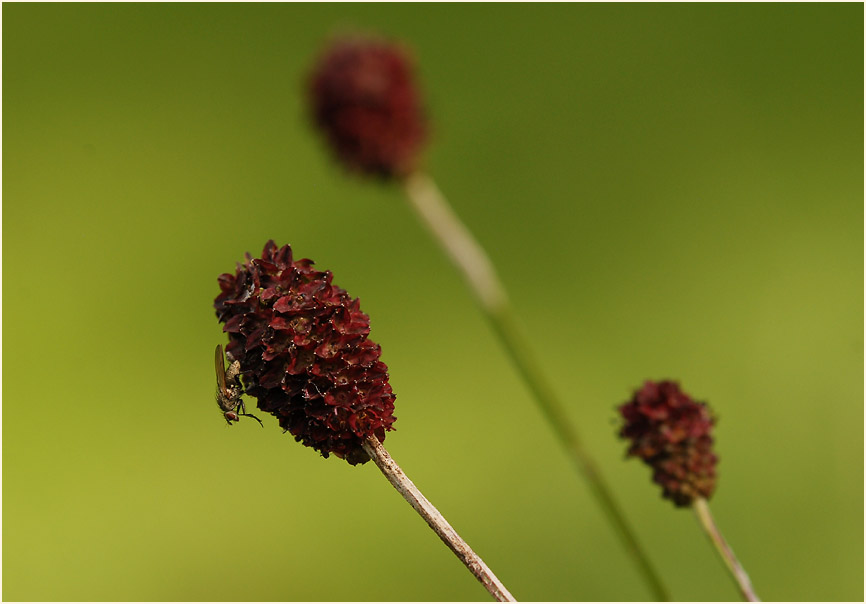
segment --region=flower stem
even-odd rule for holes
[[[748,575],[738,561],[732,550],[723,537],[715,523],[710,511],[707,500],[703,498],[697,498],[692,504],[700,523],[712,542],[738,586],[744,599],[751,602],[757,602],[761,601],[755,593]]]
[[[486,589],[497,602],[515,602],[516,600],[481,559],[457,533],[439,512],[424,496],[393,460],[380,442],[374,435],[364,441],[363,448],[394,487],[419,514]]]
[[[588,483],[592,492],[618,533],[651,589],[656,599],[666,601],[670,599],[662,582],[636,538],[592,458],[585,448],[577,432],[568,420],[564,408],[532,353],[529,344],[519,329],[505,291],[487,254],[454,212],[432,179],[425,174],[417,172],[407,177],[404,183],[406,193],[412,207],[462,273],[485,315],[532,393],[558,439]]]

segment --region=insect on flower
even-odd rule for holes
[[[318,451],[325,457],[333,455],[355,466],[371,459],[364,449],[365,440],[374,436],[381,442],[393,427],[395,396],[389,383],[388,367],[381,359],[381,347],[369,338],[370,318],[360,308],[360,301],[333,283],[330,271],[317,271],[312,260],[305,258],[294,260],[290,245],[279,247],[271,239],[265,245],[260,258],[247,257],[246,262],[238,264],[235,274],[223,273],[218,278],[220,293],[213,302],[216,314],[230,340],[231,360],[240,362],[246,394],[257,399],[257,408],[276,417],[281,428],[299,442]]]
[[[244,404],[241,398],[242,390],[239,377],[240,371],[240,363],[236,360],[230,364],[228,370],[225,369],[225,363],[221,345],[217,345],[215,352],[215,366],[217,378],[217,387],[216,398],[218,406],[223,413],[229,426],[234,421],[239,421],[239,416],[246,416],[251,417],[263,425],[260,419],[253,415],[246,413]]]

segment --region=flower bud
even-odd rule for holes
[[[710,433],[715,420],[706,404],[695,401],[681,390],[677,382],[669,381],[654,382],[646,381],[641,389],[637,390],[631,400],[618,408],[625,421],[619,435],[632,441],[626,455],[639,457],[654,470],[653,480],[663,488],[663,496],[672,500],[678,507],[689,506],[696,497],[709,498],[715,489],[717,456],[712,451],[713,439]]]
[[[414,78],[413,67],[407,53],[399,46],[378,40],[358,37],[334,39],[318,60],[308,80],[309,101],[314,122],[324,135],[339,161],[349,170],[387,178],[406,176],[417,167],[418,154],[426,139],[427,131]]]
[[[362,448],[362,441],[370,435],[384,441],[386,431],[392,430],[395,397],[389,384],[387,366],[379,360],[381,348],[369,339],[369,317],[360,310],[358,299],[353,299],[342,289],[332,284],[332,273],[314,270],[312,261],[305,259],[294,261],[290,246],[277,247],[272,240],[264,246],[261,258],[252,259],[247,253],[245,264],[239,264],[234,275],[225,272],[218,279],[221,291],[214,303],[217,316],[231,339],[225,350],[230,359],[239,361],[245,393],[257,399],[258,408],[277,417],[280,426],[297,440],[328,457],[331,453],[355,465],[370,460]]]

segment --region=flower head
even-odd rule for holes
[[[639,457],[654,469],[653,481],[663,487],[663,496],[672,500],[678,506],[689,506],[696,497],[709,498],[715,488],[717,456],[712,451],[713,439],[710,433],[715,420],[706,404],[695,401],[681,390],[677,382],[669,381],[654,382],[647,380],[628,402],[620,406],[619,410],[625,421],[619,436],[629,439],[631,444],[626,455]]]
[[[364,438],[375,436],[381,441],[396,419],[393,415],[395,397],[389,384],[387,366],[379,360],[381,348],[369,339],[369,317],[360,310],[358,299],[353,299],[342,289],[332,284],[332,273],[316,271],[309,259],[293,260],[291,246],[278,247],[270,240],[264,247],[261,258],[252,259],[248,253],[234,274],[224,273],[218,279],[221,291],[214,303],[217,316],[231,339],[225,351],[231,359],[239,362],[246,393],[258,399],[258,408],[277,417],[282,428],[292,434],[296,440],[321,452],[325,458],[331,453],[354,464],[370,460],[362,448]]]
[[[419,151],[426,139],[427,131],[413,75],[413,67],[407,53],[399,46],[382,41],[357,37],[335,39],[319,58],[309,78],[308,91],[312,117],[341,163],[351,170],[387,178],[407,176],[416,166]]]

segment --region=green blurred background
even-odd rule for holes
[[[651,595],[542,418],[456,273],[392,187],[347,178],[332,162],[305,119],[301,81],[329,33],[356,28],[402,39],[414,49],[434,131],[425,162],[453,205],[493,256],[533,346],[675,599],[737,600],[738,593],[690,513],[662,500],[647,468],[623,457],[614,408],[647,378],[673,378],[716,411],[720,482],[711,508],[762,597],[774,600],[863,600],[863,6],[859,4],[560,5],[6,4],[3,8],[3,599],[8,600],[487,600],[487,594],[370,464],[359,467],[320,457],[280,432],[272,416],[227,428],[214,403],[213,347],[225,339],[211,309],[219,274],[272,238],[334,272],[336,283],[360,298],[391,371],[399,419],[386,444],[396,460],[520,600],[644,600]]]

